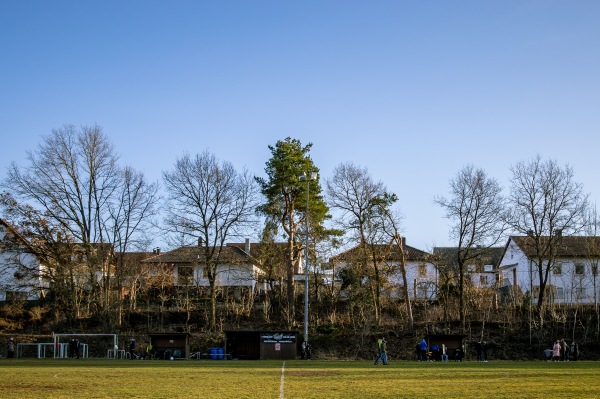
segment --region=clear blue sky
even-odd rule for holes
[[[195,154],[207,149],[218,157],[261,176],[270,153],[267,147],[288,136],[313,144],[312,157],[326,179],[338,163],[350,161],[368,168],[371,174],[399,196],[407,243],[420,249],[453,244],[448,238],[448,222],[433,201],[434,195],[447,195],[449,180],[468,162],[484,169],[508,188],[509,166],[538,154],[574,166],[576,177],[595,202],[600,194],[599,166],[600,86],[600,1],[505,0],[491,1],[246,1],[54,1],[6,0],[0,2],[0,179],[11,161],[23,164],[26,151],[34,149],[44,135],[68,122],[77,125],[100,124],[115,144],[124,161],[157,180],[185,151]]]

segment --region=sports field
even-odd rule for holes
[[[470,362],[426,363],[401,361],[375,367],[372,362],[296,361],[170,361],[13,359],[0,361],[0,398],[162,398],[166,399],[185,398],[438,398],[600,398],[600,362],[511,362],[501,361],[485,363]]]

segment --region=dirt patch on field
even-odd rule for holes
[[[290,375],[304,377],[329,377],[338,375],[338,373],[336,372],[331,371],[327,370],[289,370],[285,372],[287,373],[285,374]]]

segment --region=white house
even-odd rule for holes
[[[405,244],[405,238],[403,237],[404,259],[409,296],[413,299],[435,299],[437,295],[438,279],[438,268],[429,260],[430,254]],[[401,269],[401,254],[399,245],[381,245],[372,246],[376,259],[387,281],[383,293],[391,298],[403,298],[404,284]],[[333,263],[338,271],[351,266],[355,263],[360,263],[362,258],[362,251],[360,246],[356,246],[331,258],[329,263]],[[368,261],[372,262],[372,252]]]
[[[600,261],[600,237],[594,236],[580,236],[568,237],[564,236],[556,245],[556,254],[549,273],[547,285],[548,291],[547,298],[557,304],[592,304],[597,302],[599,293],[598,268]],[[512,300],[518,300],[527,293],[533,293],[533,298],[537,297],[539,290],[539,275],[537,271],[535,251],[531,243],[532,238],[527,236],[511,236],[508,241],[499,264],[499,287],[505,298]]]
[[[20,236],[17,231],[4,220],[0,218],[0,301],[25,300],[25,299],[32,300],[39,299],[43,288],[41,280],[37,277],[32,277],[28,270],[35,270],[41,267],[35,256],[27,252],[27,247],[25,239]]]
[[[209,282],[204,257],[204,248],[199,246],[183,246],[168,252],[160,253],[141,262],[145,264],[150,264],[156,267],[168,268],[172,272],[173,286],[184,286],[209,287]],[[247,252],[235,245],[227,245],[217,248],[220,253],[215,282],[217,287],[244,287],[253,291],[267,288],[258,280],[263,273],[257,262]]]
[[[466,262],[464,271],[465,280],[471,287],[478,288],[495,288],[497,281],[497,272],[496,267],[504,249],[503,247],[493,247],[489,248],[476,248],[472,251],[478,255]],[[458,247],[435,247],[432,253],[441,267],[445,267],[452,275],[457,276],[458,271],[457,259]]]

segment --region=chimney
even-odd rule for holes
[[[249,254],[250,254],[250,250],[251,248],[250,243],[250,239],[248,238],[246,238],[245,243],[245,252]]]
[[[403,249],[406,245],[406,237],[402,236],[398,234],[399,235],[396,235],[397,240],[399,237],[401,240],[401,245]]]
[[[202,237],[198,237],[198,247],[202,247],[203,245],[203,241]]]

